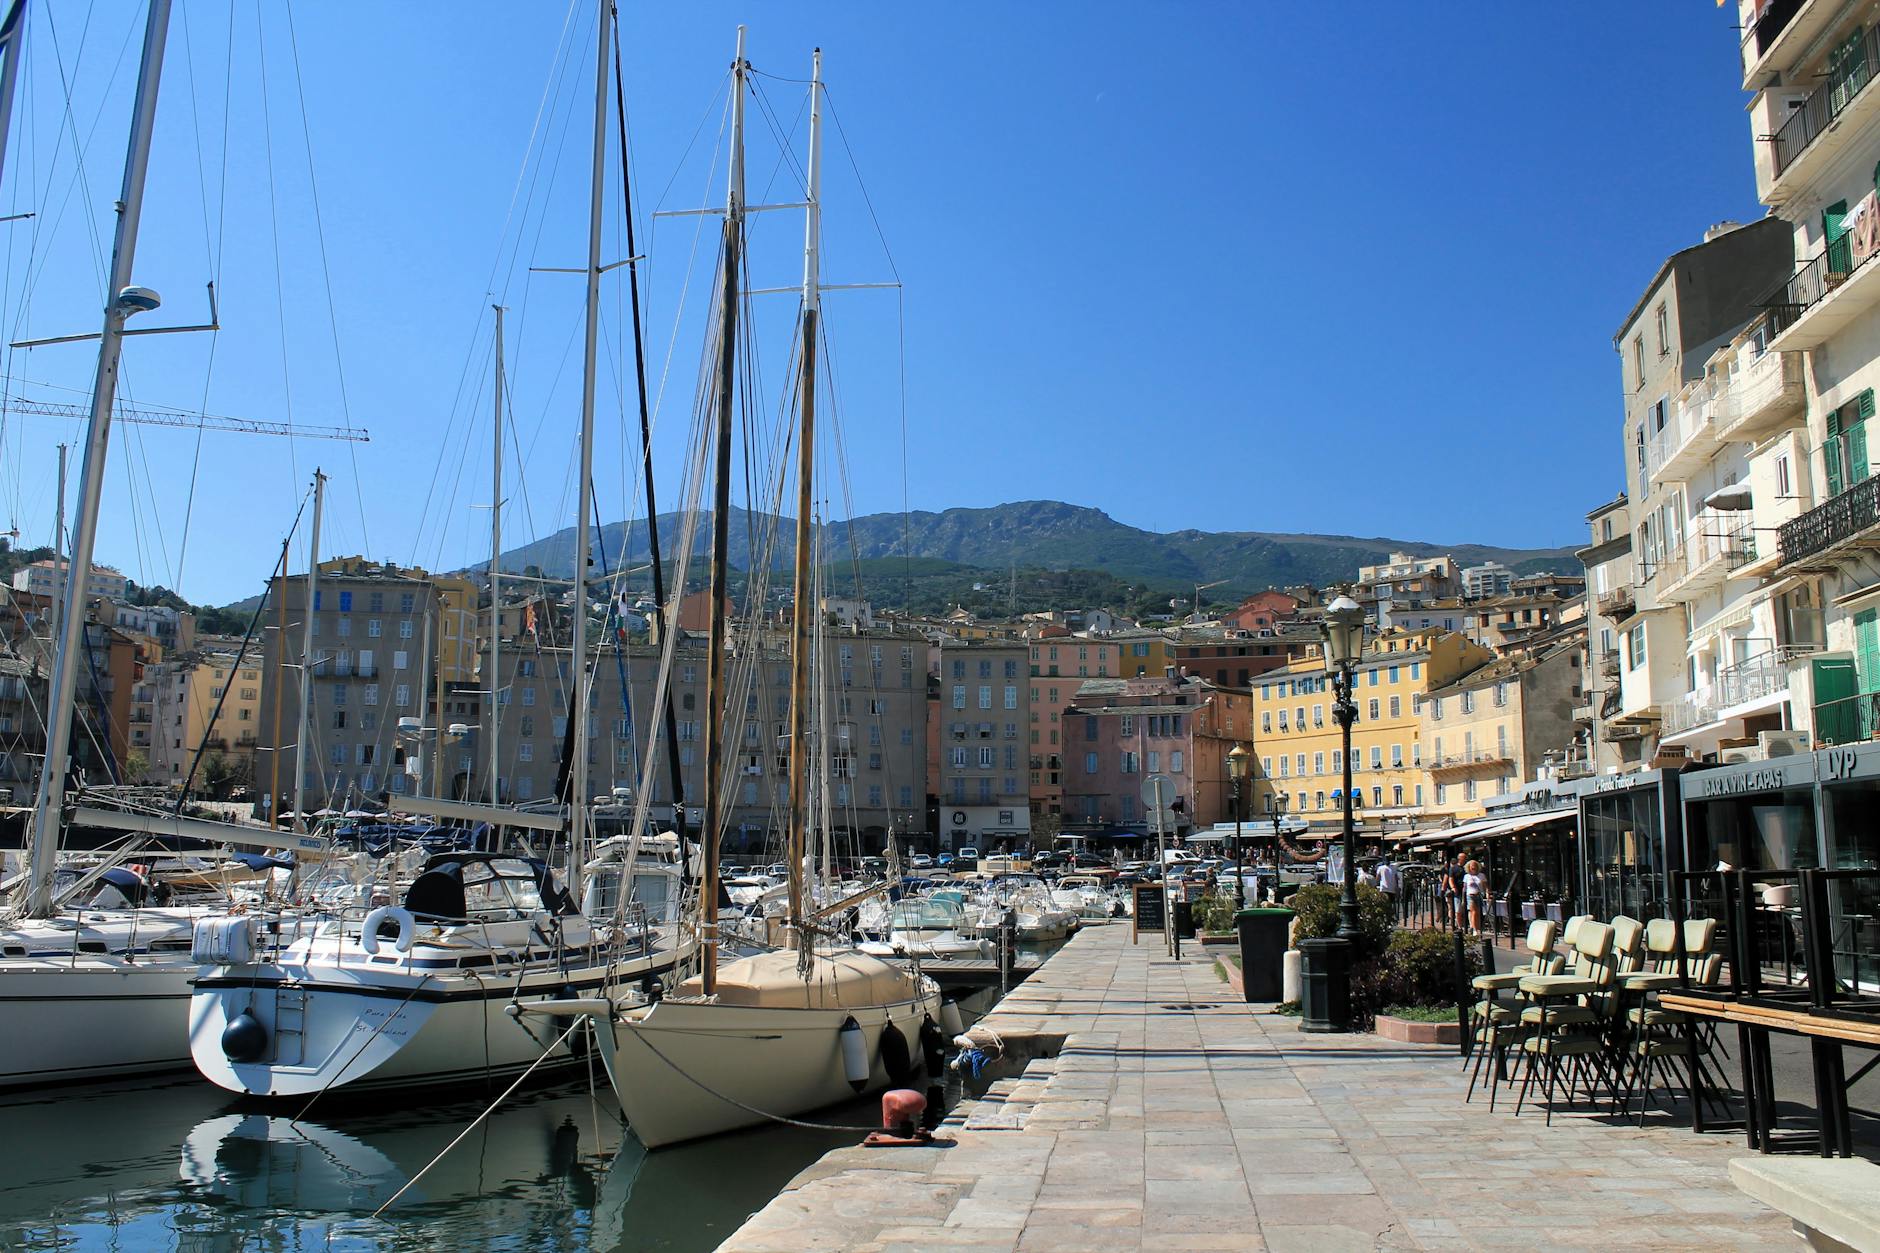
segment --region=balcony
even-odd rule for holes
[[[1727,581],[1739,570],[1756,560],[1756,542],[1748,513],[1706,510],[1700,512],[1690,523],[1693,533],[1679,554],[1680,572],[1666,583],[1661,598],[1668,602],[1689,601]]]
[[[1738,664],[1719,671],[1716,680],[1667,704],[1663,710],[1662,734],[1668,737],[1696,727],[1756,712],[1755,706],[1789,690],[1791,662],[1812,650],[1785,647],[1766,651]]]
[[[1693,384],[1681,395],[1672,417],[1664,429],[1653,436],[1647,448],[1645,471],[1650,480],[1682,480],[1702,466],[1719,446],[1718,429],[1734,417],[1733,398],[1727,383],[1712,376]]]
[[[1814,705],[1813,712],[1814,738],[1821,744],[1833,746],[1871,741],[1880,736],[1880,693],[1866,693]]]
[[[1805,47],[1832,19],[1838,6],[1827,0],[1768,0],[1760,5],[1746,6],[1742,12],[1743,32],[1741,50],[1744,91],[1754,91],[1769,85],[1781,75],[1784,60],[1793,49]]]
[[[1613,621],[1619,621],[1631,616],[1636,604],[1636,589],[1628,582],[1596,596],[1595,604],[1597,612],[1600,616]]]
[[[1789,571],[1825,571],[1835,569],[1841,561],[1860,550],[1880,548],[1880,478],[1871,477],[1781,526],[1779,533],[1780,567]]]
[[[1462,775],[1484,770],[1499,773],[1513,761],[1507,749],[1472,749],[1459,754],[1448,754],[1430,759],[1427,768],[1433,778],[1444,778]]]
[[[1758,443],[1790,425],[1802,425],[1805,413],[1805,394],[1800,353],[1768,351],[1762,346],[1763,338],[1776,332],[1766,324],[1773,311],[1749,341],[1739,349],[1736,369],[1729,382],[1731,401],[1728,413],[1718,415],[1717,438],[1722,442]]]
[[[1620,654],[1616,648],[1602,650],[1599,654],[1597,663],[1599,672],[1603,677],[1617,678],[1620,673]]]
[[[1828,70],[1824,79],[1768,136],[1771,180],[1763,199],[1772,205],[1787,200],[1825,168],[1851,138],[1859,136],[1880,112],[1880,94],[1866,91],[1880,67],[1880,28],[1870,27],[1861,33],[1857,53],[1841,58],[1838,69]]]
[[[1855,258],[1851,233],[1832,242],[1762,303],[1769,311],[1772,350],[1789,351],[1817,348],[1831,339],[1861,314],[1880,302],[1880,268],[1868,264],[1879,251]]]

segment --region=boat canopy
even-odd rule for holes
[[[413,915],[446,923],[524,917],[542,909],[559,916],[577,914],[576,904],[541,861],[488,854],[449,853],[432,856],[407,890],[404,905]]]

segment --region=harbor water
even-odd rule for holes
[[[246,1103],[188,1073],[153,1082],[50,1089],[0,1098],[6,1169],[0,1176],[0,1250],[377,1250],[685,1251],[713,1249],[802,1169],[829,1149],[858,1141],[858,1132],[771,1127],[647,1154],[624,1128],[601,1076],[592,1092],[584,1078],[516,1093],[376,1219],[373,1215],[474,1121],[488,1104],[482,1090],[395,1110],[323,1101],[307,1114]],[[818,1113],[817,1121],[872,1126],[879,1104],[869,1101]]]

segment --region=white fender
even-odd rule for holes
[[[370,912],[364,921],[360,947],[369,955],[377,956],[380,949],[379,927],[385,921],[393,921],[398,928],[393,947],[400,954],[407,953],[411,948],[416,932],[416,919],[409,911],[401,907],[388,905],[379,907]]]

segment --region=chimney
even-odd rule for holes
[[[1729,233],[1741,229],[1741,223],[1731,220],[1723,220],[1708,227],[1703,234],[1702,242],[1708,243]]]

